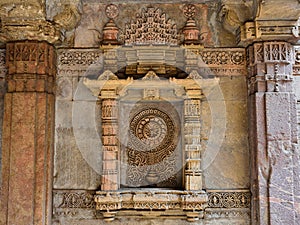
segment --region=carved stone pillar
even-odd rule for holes
[[[2,185],[0,205],[0,224],[26,225],[35,224],[51,224],[52,174],[54,107],[54,98],[53,89],[56,71],[55,66],[55,54],[53,46],[45,42],[29,41],[22,42],[7,43],[6,56],[6,62],[8,69],[8,73],[6,78],[8,89],[5,98],[3,129],[3,144],[2,155],[3,159],[2,178]]]
[[[116,99],[112,98],[106,98],[109,96],[105,96],[104,92],[102,92],[102,108],[102,132],[103,154],[103,170],[102,175],[101,190],[106,191],[118,190],[119,186],[119,167],[118,162],[119,146],[117,138],[118,132],[118,119],[117,121],[118,116],[117,103]]]
[[[248,103],[249,101],[250,145],[252,158],[251,162],[252,172],[251,170],[252,212],[252,224],[296,224],[297,202],[295,198],[295,191],[299,188],[296,181],[300,179],[295,170],[297,162],[294,160],[296,156],[297,134],[297,127],[295,101],[295,97],[292,86],[293,80],[292,74],[293,54],[291,43],[283,42],[259,42],[253,44],[248,47],[248,57],[249,75],[248,79],[249,91]]]

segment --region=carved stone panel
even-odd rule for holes
[[[125,118],[126,124],[123,123],[123,127],[128,127],[127,132],[128,140],[124,145],[122,149],[122,157],[124,168],[122,176],[124,180],[121,182],[124,186],[131,187],[138,187],[142,186],[157,187],[180,188],[182,185],[182,155],[180,145],[180,121],[179,116],[176,110],[169,102],[163,101],[150,102],[146,101],[137,102],[132,108],[127,121]],[[123,106],[126,110],[131,105]]]

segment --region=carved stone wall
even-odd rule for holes
[[[115,0],[112,4],[102,0],[27,0],[3,0],[0,4],[0,45],[8,50],[0,50],[0,126],[5,125],[0,130],[0,173],[0,224],[99,225],[110,221],[115,224],[195,224],[282,224],[297,225],[299,220],[300,152],[298,143],[300,139],[300,67],[299,46],[292,46],[300,40],[299,0],[272,0],[268,1],[242,0],[192,0],[185,4],[180,0]],[[165,101],[172,105],[180,115],[175,117]],[[52,118],[55,103],[55,125]],[[178,174],[168,176],[178,169]],[[52,136],[52,124],[56,130]],[[55,62],[55,50],[58,56]],[[52,150],[54,140],[54,156]]]

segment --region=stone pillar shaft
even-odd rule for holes
[[[7,44],[6,54],[6,62],[8,69],[8,73],[6,78],[8,89],[5,97],[3,129],[3,177],[2,181],[0,218],[1,224],[27,225],[34,224],[51,224],[52,192],[52,175],[54,108],[54,98],[53,89],[55,78],[55,52],[53,47],[45,42],[16,42]]]
[[[248,79],[249,87],[249,95],[248,100],[250,117],[250,133],[251,165],[252,169],[251,173],[252,209],[252,224],[296,224],[295,214],[296,208],[294,196],[295,186],[295,167],[293,158],[295,157],[295,147],[297,143],[297,136],[295,98],[292,86],[292,68],[293,60],[292,47],[289,43],[283,42],[263,42],[261,43],[255,43],[248,47],[248,57],[249,75]]]

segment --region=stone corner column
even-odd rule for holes
[[[34,225],[51,224],[52,204],[52,179],[53,145],[54,108],[55,100],[53,91],[54,87],[56,70],[56,60],[54,47],[46,42],[42,41],[19,41],[6,44],[6,63],[8,71],[6,76],[6,80],[8,89],[5,95],[4,104],[3,134],[2,145],[2,179],[0,201],[0,224],[6,225]]]
[[[294,159],[298,157],[295,148],[298,144],[297,135],[296,102],[295,94],[293,92],[293,66],[294,58],[292,45],[285,41],[262,41],[251,44],[247,47],[249,76],[248,77],[248,97],[249,119],[249,137],[251,156],[251,172],[252,214],[251,219],[253,224],[270,224],[274,225],[287,224],[292,225],[297,223],[297,203],[296,194],[298,188],[299,178],[296,172],[297,163]]]

